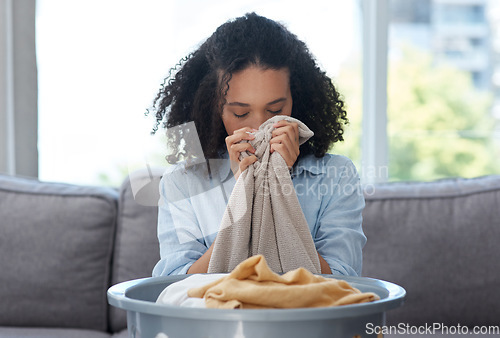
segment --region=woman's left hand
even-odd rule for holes
[[[271,153],[277,151],[284,159],[290,170],[297,159],[300,153],[299,148],[299,135],[298,124],[293,122],[289,122],[284,120],[280,120],[272,126],[276,128],[272,133],[272,137],[270,141],[271,149]]]

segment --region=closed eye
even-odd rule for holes
[[[237,114],[233,112],[233,115],[238,118],[242,118],[248,115],[250,113],[248,112],[247,112],[243,114]]]
[[[269,110],[267,111],[273,114],[278,114],[282,112],[282,109],[280,109],[275,111]]]

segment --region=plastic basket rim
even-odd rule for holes
[[[358,288],[365,286],[382,290],[388,293],[387,297],[373,302],[332,307],[281,309],[240,309],[236,310],[230,309],[214,309],[185,307],[155,303],[150,301],[134,299],[127,296],[127,293],[135,288],[144,287],[155,284],[172,283],[184,279],[190,275],[151,277],[131,280],[114,285],[108,289],[107,295],[109,304],[124,310],[159,316],[204,320],[226,320],[275,321],[314,320],[354,317],[387,311],[402,306],[406,295],[406,290],[400,286],[391,282],[367,277],[328,275],[321,275],[325,277],[344,280]]]

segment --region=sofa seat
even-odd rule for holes
[[[112,334],[104,332],[92,330],[80,329],[49,328],[39,328],[35,327],[31,328],[25,327],[0,327],[0,338],[17,338],[21,337],[28,338],[96,338],[128,338],[128,332],[124,330],[118,333]]]
[[[107,305],[106,292],[111,285],[128,280],[151,276],[151,272],[159,257],[158,241],[156,237],[157,219],[157,179],[144,172],[126,179],[119,189],[40,182],[36,180],[0,175],[0,338],[102,337],[127,338],[125,311]],[[429,182],[399,182],[365,187],[366,207],[363,213],[363,227],[368,239],[363,255],[363,275],[393,282],[405,288],[407,292],[404,306],[387,312],[387,326],[405,323],[414,327],[441,322],[449,327],[459,324],[472,330],[474,326],[500,326],[500,271],[498,267],[500,228],[500,175],[467,179],[458,178]],[[453,337],[457,335],[435,332],[435,334],[386,334],[385,338],[436,337]],[[475,335],[471,332],[460,337],[500,337],[500,334]]]

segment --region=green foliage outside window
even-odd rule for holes
[[[442,65],[434,65],[429,54],[413,49],[407,48],[402,51],[401,58],[390,62],[388,78],[388,124],[389,152],[389,177],[390,181],[401,180],[415,180],[428,181],[446,177],[472,177],[496,173],[500,173],[500,139],[495,138],[495,119],[490,116],[492,97],[489,92],[482,92],[475,89],[468,73]],[[362,89],[359,63],[344,68],[335,80],[346,101],[350,123],[347,128],[345,142],[334,147],[331,151],[349,156],[360,169],[361,147]]]

